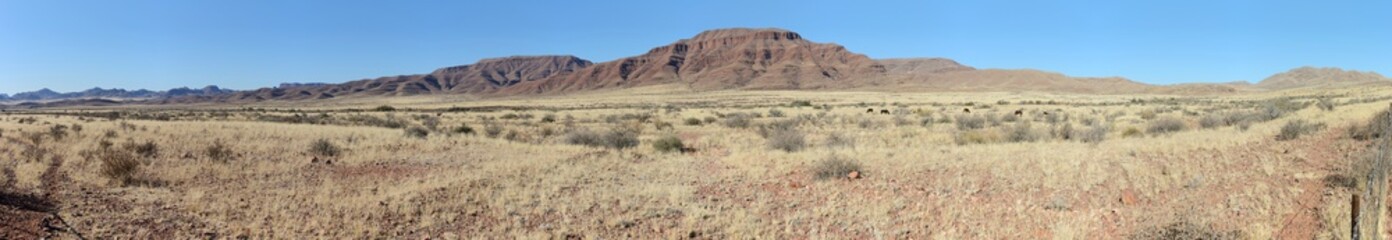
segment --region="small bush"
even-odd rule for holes
[[[1008,127],[1007,132],[1008,134],[1006,139],[1010,142],[1032,142],[1038,139],[1038,138],[1033,131],[1029,121],[1023,121],[1016,124],[1012,127]]]
[[[231,148],[225,144],[220,140],[216,140],[210,145],[205,147],[204,152],[205,156],[209,159],[218,162],[228,162],[233,158],[234,154]]]
[[[678,152],[682,150],[685,146],[680,138],[678,138],[675,136],[665,136],[660,138],[652,143],[652,147],[656,150],[660,152]]]
[[[724,120],[723,125],[729,128],[748,128],[751,124],[749,117],[743,114],[729,114]]]
[[[814,171],[817,179],[822,180],[841,178],[847,178],[852,172],[856,172],[860,177],[864,177],[865,173],[859,163],[842,157],[833,155],[823,160],[815,167]]]
[[[422,127],[416,126],[412,126],[414,127],[407,128],[403,130],[405,135],[408,137],[411,137],[423,139],[429,136],[430,131]]]
[[[698,126],[703,124],[703,121],[700,119],[696,118],[692,117],[694,118],[689,118],[685,119],[683,123],[686,125],[691,126]]]
[[[132,141],[128,142],[123,145],[124,148],[137,154],[142,157],[147,158],[153,158],[157,156],[159,151],[158,145],[151,141],[147,141],[144,143],[138,143]]]
[[[1223,119],[1213,114],[1209,114],[1201,117],[1199,123],[1201,128],[1206,129],[1220,127],[1224,125]]]
[[[974,144],[982,144],[998,142],[1000,141],[1000,136],[994,132],[981,129],[972,130],[958,131],[952,135],[955,143],[959,145]]]
[[[711,116],[708,116],[702,119],[705,124],[711,124],[716,122],[719,120],[715,117]]]
[[[336,145],[327,139],[321,138],[316,140],[311,143],[308,152],[313,155],[327,157],[335,157],[339,156],[341,152],[341,148]]]
[[[1335,110],[1335,103],[1329,99],[1325,98],[1321,98],[1317,100],[1316,106],[1319,108],[1325,111],[1331,111]]]
[[[552,123],[556,122],[557,118],[557,116],[553,114],[547,114],[540,119],[541,122],[546,123]]]
[[[790,105],[792,107],[808,107],[812,106],[812,103],[810,101],[802,100],[794,100],[796,101],[792,101]]]
[[[979,129],[984,128],[986,123],[986,119],[980,116],[967,114],[960,114],[962,115],[957,115],[955,121],[956,125],[959,130],[966,130]]]
[[[112,183],[119,186],[125,186],[135,182],[136,176],[141,170],[143,163],[136,155],[128,151],[117,149],[108,148],[99,150],[97,156],[101,162],[100,174],[105,177]]]
[[[784,117],[786,116],[784,112],[780,110],[776,109],[770,109],[768,112],[768,116],[771,117]]]
[[[829,148],[848,147],[853,147],[855,144],[855,139],[844,135],[840,133],[833,132],[827,136],[825,145]]]
[[[374,111],[385,112],[395,111],[397,109],[393,107],[388,105],[381,105],[383,106],[379,106],[373,109]]]
[[[495,138],[499,137],[501,133],[505,130],[502,126],[495,124],[490,124],[486,126],[485,127],[484,131],[486,136],[490,138]]]
[[[54,141],[58,141],[63,140],[67,136],[67,132],[68,126],[64,125],[55,125],[50,127],[48,133]]]
[[[1142,131],[1135,127],[1128,127],[1127,129],[1123,131],[1121,136],[1125,138],[1136,137],[1144,136],[1144,134]]]
[[[1098,125],[1079,132],[1077,135],[1078,140],[1085,143],[1099,143],[1105,140],[1108,132],[1108,127]]]
[[[1287,122],[1281,129],[1275,139],[1279,141],[1283,141],[1296,139],[1303,135],[1319,131],[1324,128],[1324,124],[1320,123],[1309,123],[1304,120],[1296,119]]]
[[[1184,121],[1176,117],[1165,117],[1163,118],[1159,118],[1151,121],[1149,126],[1147,128],[1147,133],[1152,134],[1164,134],[1176,132],[1184,130],[1186,127]]]
[[[1348,129],[1350,137],[1357,140],[1367,140],[1385,137],[1384,134],[1387,134],[1389,130],[1389,126],[1392,125],[1392,119],[1389,119],[1389,110],[1384,110],[1374,115],[1365,125],[1357,125],[1352,126]]]
[[[1146,120],[1152,120],[1156,118],[1157,118],[1158,114],[1155,110],[1151,109],[1149,109],[1138,112],[1138,116],[1143,119]]]
[[[779,130],[776,130],[768,134],[767,139],[767,146],[772,149],[778,150],[782,150],[786,152],[793,152],[798,151],[804,148],[806,144],[805,137],[803,133],[794,129],[783,129]]]
[[[601,147],[613,149],[624,149],[636,146],[639,142],[637,136],[637,132],[617,129],[613,129],[606,133],[601,133],[588,130],[583,130],[573,131],[565,136],[567,144],[583,145],[593,147]]]
[[[457,134],[474,134],[475,130],[470,126],[466,124],[462,124],[460,125],[455,127],[450,131]]]

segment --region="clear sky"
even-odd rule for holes
[[[1146,83],[1253,81],[1299,66],[1330,66],[1392,74],[1392,1],[798,1],[286,1],[282,0],[214,1],[130,1],[0,0],[0,94],[45,88],[72,92],[93,87],[165,89],[182,86],[197,87],[214,84],[227,88],[249,89],[287,82],[339,82],[390,75],[424,73],[440,67],[467,64],[483,58],[517,55],[569,54],[599,62],[638,54],[707,29],[733,27],[777,27],[796,31],[812,41],[837,43],[874,58],[919,57],[947,57],[978,68],[1035,68],[1078,76],[1122,76]]]

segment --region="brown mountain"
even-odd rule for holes
[[[1375,72],[1363,72],[1330,67],[1321,68],[1311,67],[1307,66],[1293,69],[1288,71],[1276,74],[1267,78],[1256,84],[1257,87],[1268,89],[1285,89],[1307,87],[1334,86],[1348,86],[1373,83],[1392,83],[1389,79]]]
[[[236,102],[271,100],[294,100],[323,99],[341,97],[393,96],[406,96],[428,94],[475,94],[488,93],[520,83],[536,80],[585,68],[593,64],[589,61],[572,56],[515,56],[502,58],[483,59],[474,64],[457,66],[438,69],[429,74],[406,75],[359,80],[338,84],[284,84],[276,88],[264,88],[211,97],[195,97],[167,100],[166,102],[223,101]]]
[[[645,54],[602,63],[575,72],[538,81],[525,83],[502,91],[503,94],[528,94],[566,92],[598,89],[666,84],[684,84],[695,90],[744,89],[804,89],[835,88],[862,85],[865,81],[881,77],[885,70],[883,66],[866,56],[848,51],[840,45],[807,41],[795,32],[779,29],[757,29],[737,28],[705,31],[694,37],[652,49]]]

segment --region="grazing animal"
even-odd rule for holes
[[[874,113],[874,109],[872,108],[868,108],[870,109],[867,109],[866,113]]]
[[[890,111],[887,109],[881,109],[880,112],[882,114],[890,114]]]
[[[965,113],[971,113],[970,109],[968,108],[964,108],[963,111]]]
[[[1016,110],[1014,113],[1015,116],[1019,116],[1023,115],[1023,111],[1022,109],[1020,110]]]

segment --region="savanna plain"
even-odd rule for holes
[[[1096,95],[1019,92],[943,93],[747,91],[660,94],[635,90],[556,97],[483,100],[406,98],[228,105],[134,106],[8,110],[0,116],[0,238],[109,238],[164,239],[216,238],[335,239],[597,239],[769,239],[1175,239],[1348,239],[1354,212],[1371,212],[1359,219],[1385,219],[1384,193],[1361,199],[1366,209],[1353,210],[1351,202],[1371,186],[1385,186],[1385,179],[1374,179],[1379,153],[1388,152],[1386,132],[1392,87],[1249,92],[1214,96]],[[1359,225],[1361,233],[1388,236],[1388,220]]]

